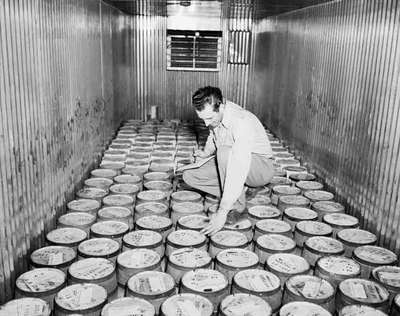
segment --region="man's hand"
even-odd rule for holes
[[[202,150],[196,150],[194,153],[194,157],[202,159],[204,159],[210,156],[210,155],[205,152]]]
[[[218,210],[217,213],[213,214],[211,217],[210,222],[206,227],[201,230],[201,233],[212,236],[223,228],[226,222],[228,212],[223,210]]]

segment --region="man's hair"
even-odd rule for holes
[[[205,109],[205,104],[209,104],[213,105],[213,107],[214,111],[218,112],[220,104],[221,104],[223,100],[222,93],[220,89],[216,87],[207,86],[197,90],[193,95],[192,97],[192,101],[193,105],[197,111],[201,111]]]

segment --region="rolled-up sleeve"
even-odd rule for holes
[[[242,119],[232,128],[232,132],[234,140],[230,154],[228,158],[223,193],[220,204],[220,209],[230,210],[240,195],[250,169],[252,148],[254,144],[254,134],[253,129],[246,120]]]

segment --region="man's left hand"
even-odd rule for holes
[[[226,222],[227,218],[227,212],[218,209],[217,213],[212,215],[210,221],[210,222],[206,227],[201,230],[201,233],[212,236],[223,228]]]

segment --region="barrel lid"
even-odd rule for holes
[[[252,224],[250,220],[248,219],[243,219],[233,224],[230,224],[226,223],[223,228],[225,230],[241,231],[245,231],[252,230]]]
[[[148,212],[156,214],[160,214],[164,213],[168,211],[168,207],[163,203],[155,202],[144,202],[146,203],[137,204],[135,208],[136,212],[141,213]]]
[[[166,193],[162,191],[158,190],[146,190],[138,193],[137,198],[148,201],[157,201],[161,200],[166,199]]]
[[[216,270],[208,269],[197,269],[195,270],[189,271],[184,274],[181,281],[183,286],[189,289],[194,291],[203,293],[208,294],[220,291],[224,289],[228,288],[228,281],[226,277],[220,272]]]
[[[117,206],[108,206],[110,207],[105,207],[99,210],[98,212],[98,216],[103,219],[121,219],[133,216],[131,210],[125,207]]]
[[[280,218],[281,214],[281,211],[277,208],[273,206],[263,205],[255,205],[249,208],[248,207],[248,212],[249,216],[258,219]]]
[[[129,231],[129,227],[126,223],[118,221],[112,220],[106,220],[108,221],[104,221],[98,222],[92,225],[90,229],[93,234],[105,236],[119,236],[124,234],[128,232]]]
[[[326,256],[320,258],[316,263],[316,267],[320,269],[326,273],[337,275],[354,277],[360,275],[361,268],[359,264],[353,260],[349,258],[341,256]]]
[[[387,314],[379,310],[369,306],[365,305],[349,305],[344,307],[339,311],[339,315],[342,316],[387,316]]]
[[[296,295],[311,300],[315,303],[319,301],[324,301],[333,297],[335,293],[335,290],[331,284],[327,281],[321,278],[316,276],[306,275],[296,275],[291,277],[286,281],[285,285],[286,289],[287,289]]]
[[[211,236],[211,243],[218,247],[227,248],[227,247],[231,248],[242,247],[246,246],[248,244],[248,240],[246,236],[242,233],[237,231],[232,231],[229,230],[225,231],[220,231]]]
[[[96,210],[101,206],[99,202],[95,200],[91,199],[78,199],[76,200],[71,201],[67,204],[67,208],[72,211],[85,212]]]
[[[136,167],[137,169],[135,170],[144,170],[143,173],[146,172],[147,172],[149,161],[148,159],[144,160],[127,160],[126,164],[126,168],[132,168],[134,171]]]
[[[76,195],[80,198],[87,199],[100,199],[106,196],[107,195],[107,191],[103,189],[92,187],[87,187],[78,191]]]
[[[102,258],[88,258],[86,259],[78,260],[71,265],[68,270],[69,275],[70,275],[74,278],[87,281],[95,280],[107,277],[115,272],[115,268],[114,264],[110,261],[106,259]]]
[[[375,244],[377,240],[377,239],[376,235],[368,231],[360,229],[343,229],[337,233],[337,237],[340,241],[356,245],[362,245]]]
[[[133,175],[134,174],[142,174],[148,170],[148,165],[145,161],[145,163],[139,166],[132,166],[127,164],[129,163],[126,163],[126,167],[122,170],[122,173],[127,174]]]
[[[147,316],[155,316],[155,309],[153,305],[147,301],[143,299],[134,297],[124,297],[122,298],[116,299],[109,303],[103,307],[101,315],[104,316],[130,316],[134,315]]]
[[[73,212],[62,215],[58,219],[58,223],[67,226],[73,226],[71,227],[80,226],[85,226],[90,225],[96,221],[96,217],[93,215],[89,213],[79,212]]]
[[[332,234],[332,227],[329,225],[321,222],[313,221],[309,221],[305,220],[307,221],[301,221],[297,223],[296,224],[296,230],[310,236],[327,236],[331,234]]]
[[[27,297],[11,300],[5,304],[0,307],[0,315],[3,316],[48,316],[51,314],[51,310],[49,304],[45,301],[39,298]]]
[[[117,194],[135,194],[139,191],[139,187],[136,185],[134,184],[125,183],[121,184],[115,184],[109,187],[110,192]]]
[[[202,198],[200,194],[196,192],[188,190],[180,190],[182,191],[177,191],[171,194],[171,196],[172,200],[177,201],[185,202],[186,201],[198,201]]]
[[[362,246],[355,248],[353,253],[353,257],[360,261],[362,263],[370,265],[392,265],[396,264],[398,258],[396,254],[389,250],[381,247],[375,246],[365,245],[367,246]]]
[[[175,287],[175,282],[171,275],[164,272],[154,271],[146,271],[133,275],[128,281],[127,285],[128,289],[132,292],[137,293],[143,296],[149,296],[149,300],[153,296],[157,296],[168,293],[171,294]]]
[[[173,251],[169,256],[169,261],[175,265],[187,268],[193,268],[191,269],[203,267],[211,263],[211,258],[207,251],[201,249],[193,248],[181,248]]]
[[[302,190],[320,190],[323,188],[323,184],[319,182],[315,181],[308,181],[300,180],[302,181],[298,181],[295,185],[297,185],[295,186]]]
[[[166,316],[211,316],[214,308],[212,303],[206,298],[202,296],[190,293],[182,293],[170,297],[162,303],[161,308],[161,313]]]
[[[293,165],[293,166],[290,165],[288,166],[283,167],[283,170],[291,172],[303,172],[303,173],[307,172],[307,168],[302,166],[297,166]],[[274,156],[278,158],[280,158],[276,156],[276,155]]]
[[[283,305],[281,308],[279,312],[279,316],[302,316],[306,315],[321,316],[332,316],[332,314],[322,307],[316,304],[308,302],[304,302],[296,301],[297,302],[293,302]]]
[[[286,236],[278,234],[265,234],[267,235],[262,235],[258,237],[256,242],[258,246],[268,251],[269,250],[280,252],[280,251],[285,252],[295,249],[296,245],[295,241],[292,239]]]
[[[124,168],[125,167],[125,163],[123,162],[119,162],[113,161],[115,162],[107,161],[109,162],[105,161],[107,162],[103,162],[100,164],[100,168],[105,169],[114,170],[118,170],[118,171]],[[132,147],[130,146],[132,145],[127,145],[128,148]]]
[[[16,283],[16,287],[20,290],[24,292],[31,293],[41,293],[59,289],[64,286],[66,280],[66,276],[64,272],[58,269],[50,268],[38,268],[26,272],[22,274],[17,278]]]
[[[172,222],[169,218],[155,215],[151,215],[149,216],[141,217],[136,221],[136,225],[144,229],[157,230],[162,230],[167,229],[172,226]]]
[[[334,238],[321,236],[314,236],[316,237],[311,237],[306,240],[303,247],[312,252],[320,254],[330,254],[334,255],[336,254],[338,255],[344,253],[344,247],[342,243]]]
[[[274,153],[273,155],[274,157],[279,159],[284,158],[294,158],[294,155],[288,152],[286,153]]]
[[[281,220],[271,219],[263,219],[265,220],[261,220],[256,223],[255,227],[263,232],[272,233],[286,233],[291,231],[291,227],[289,223],[286,222]]]
[[[168,180],[170,179],[170,175],[166,172],[148,172],[143,175],[144,180],[148,181],[163,180]]]
[[[113,180],[112,180],[108,178],[89,178],[84,181],[84,184],[89,187],[96,187],[104,189],[110,188],[109,187],[113,184]]]
[[[149,230],[137,230],[139,231],[134,231],[124,235],[123,240],[124,243],[129,245],[129,246],[141,248],[142,247],[150,247],[152,246],[161,244],[162,240],[162,235],[157,232]]]
[[[295,181],[314,181],[316,179],[315,175],[308,173],[304,173],[300,172],[302,173],[293,173],[289,175],[289,179]]]
[[[334,227],[354,227],[359,225],[359,220],[355,217],[347,214],[341,213],[334,213],[332,214],[328,214],[323,216],[323,221]],[[318,201],[314,204],[319,203]]]
[[[288,218],[296,221],[311,220],[315,220],[318,218],[318,214],[314,211],[308,208],[302,207],[289,207],[284,210],[284,215],[288,217]]]
[[[297,255],[286,253],[276,253],[278,254],[273,254],[267,259],[266,264],[270,270],[291,275],[296,274],[307,273],[310,268],[309,264],[304,258]]]
[[[285,196],[280,196],[279,201],[279,202],[284,203],[288,205],[290,205],[297,206],[295,205],[302,206],[307,206],[310,204],[310,200],[307,198],[303,196],[299,195],[283,195]]]
[[[280,159],[277,159],[276,161],[278,164],[286,166],[286,165],[290,165],[295,166],[300,165],[300,161],[296,159],[290,158],[284,158]]]
[[[108,238],[93,238],[82,242],[78,247],[79,252],[91,257],[96,257],[111,256],[119,252],[120,244],[116,241],[112,239]]]
[[[271,200],[268,196],[264,195],[258,194],[252,198],[248,200],[247,199],[247,204],[252,205],[267,205],[271,204]]]
[[[342,281],[339,285],[339,289],[342,294],[348,297],[357,302],[364,304],[381,304],[388,301],[389,297],[389,293],[384,287],[373,281],[364,279],[356,278],[351,278]]]
[[[271,178],[270,185],[274,185],[272,186],[279,185],[290,185],[293,183],[288,178],[279,176],[275,176]]]
[[[318,212],[329,213],[344,213],[345,209],[343,205],[337,202],[331,201],[317,201],[319,202],[314,202],[312,205],[312,209]]]
[[[159,263],[161,259],[160,255],[156,252],[152,250],[148,249],[138,248],[126,251],[118,255],[117,260],[118,265],[129,268],[133,268],[140,269],[150,267],[155,265]]]
[[[237,316],[241,315],[252,316],[268,316],[272,314],[272,310],[270,305],[266,301],[259,297],[254,295],[242,293],[236,293],[238,294],[233,294],[226,297],[221,301],[220,309],[223,315],[230,316]]]
[[[187,247],[193,247],[204,244],[206,242],[206,238],[204,234],[202,234],[199,232],[194,230],[190,230],[182,229],[183,230],[179,230],[171,232],[167,237],[167,244],[170,244],[176,246],[180,248]]]
[[[330,192],[322,190],[312,190],[304,192],[304,196],[314,202],[319,201],[327,201],[332,200],[334,199],[334,195]]]
[[[225,249],[218,253],[216,258],[219,263],[229,267],[236,268],[249,268],[258,265],[259,261],[258,257],[255,253],[245,249],[237,248],[233,248],[229,249]]]
[[[273,292],[280,288],[281,284],[280,285],[280,280],[277,276],[272,273],[268,271],[257,269],[246,269],[248,270],[243,270],[236,273],[233,278],[234,283],[241,288],[249,291],[261,293],[268,293]]]
[[[93,177],[110,178],[115,178],[113,177],[117,176],[117,171],[116,171],[112,169],[98,168],[100,169],[95,169],[90,172],[91,176]]]
[[[180,203],[176,203],[172,205],[172,210],[175,212],[187,214],[200,213],[204,211],[204,208],[203,204],[195,202],[182,202]]]
[[[372,272],[372,276],[374,280],[379,282],[384,285],[384,286],[390,290],[394,290],[399,293],[400,287],[400,267],[394,266],[379,266],[381,267],[376,267]]]
[[[208,225],[210,219],[206,216],[197,214],[192,214],[194,215],[190,215],[184,216],[178,219],[178,226],[180,226],[187,229],[200,230]]]
[[[275,194],[286,195],[296,195],[301,193],[301,190],[298,188],[288,185],[277,185],[272,188],[272,192]]]
[[[160,181],[155,180],[151,181],[148,181],[144,183],[145,188],[148,190],[154,190],[167,191],[172,190],[172,186],[171,182],[167,181]]]
[[[114,195],[109,195],[103,198],[103,203],[104,205],[113,206],[121,206],[130,205],[134,204],[134,200],[131,196],[122,194],[112,194]]]
[[[59,228],[51,231],[46,235],[46,239],[50,242],[56,244],[66,244],[64,245],[78,243],[86,239],[88,234],[84,231],[78,228],[68,227],[64,227],[66,228]]]
[[[135,175],[123,174],[124,175],[119,175],[113,178],[116,183],[130,183],[135,184],[141,182],[141,178],[139,176]]]
[[[63,246],[49,246],[47,247],[40,248],[34,251],[31,255],[31,260],[34,264],[38,265],[49,266],[54,266],[54,267],[73,261],[76,257],[76,252],[72,248]]]
[[[93,308],[98,307],[106,303],[107,299],[107,292],[104,287],[96,284],[82,283],[84,284],[74,284],[66,287],[58,292],[55,297],[55,303],[62,308],[69,311],[77,311],[77,312]]]

